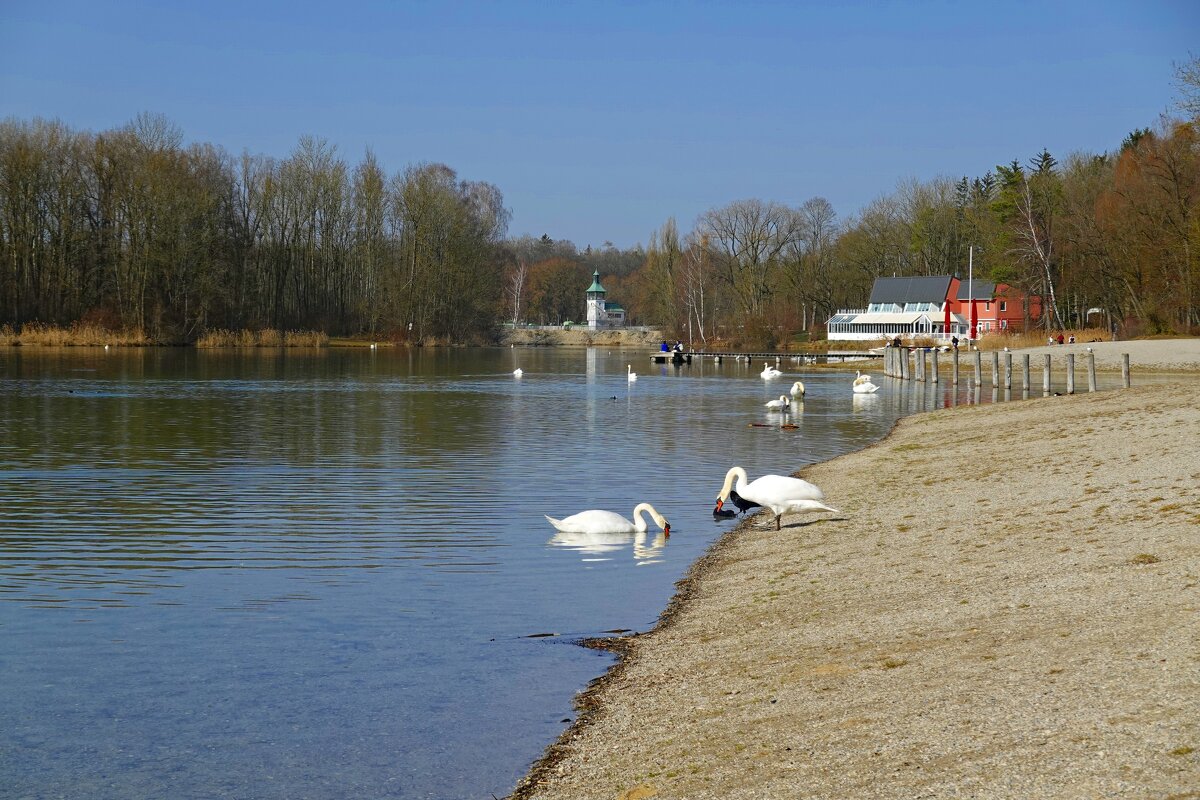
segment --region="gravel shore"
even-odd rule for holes
[[[818,484],[841,515],[784,517],[780,533],[754,518],[723,537],[691,571],[655,630],[619,642],[622,660],[580,698],[581,719],[552,746],[515,792],[513,798],[637,798],[1200,797],[1200,424],[1197,380],[1138,387],[1138,371],[1200,369],[1200,339],[1112,343],[1114,361],[1131,352],[1136,386],[1126,390],[948,409],[903,419],[887,439],[863,451],[809,468],[800,475]]]

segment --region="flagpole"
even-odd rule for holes
[[[973,275],[973,245],[969,245],[969,268],[968,291],[968,336],[969,342],[973,342],[975,337],[976,331],[974,323]]]

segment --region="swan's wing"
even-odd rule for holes
[[[570,533],[613,533],[630,532],[635,529],[633,523],[616,513],[602,510],[588,510],[570,516],[560,520],[555,520],[547,516],[557,530]]]
[[[810,482],[788,476],[774,475],[765,475],[747,485],[746,490],[740,492],[741,496],[765,506],[785,503],[795,500],[812,500],[821,501],[825,498],[822,490]]]
[[[834,513],[841,513],[841,512],[818,501],[809,499],[802,499],[792,501],[787,504],[787,512],[797,513],[826,511]]]

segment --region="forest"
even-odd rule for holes
[[[642,248],[584,247],[543,236],[508,237],[509,212],[499,187],[461,178],[447,165],[418,162],[390,175],[371,153],[350,165],[326,139],[303,136],[287,158],[231,153],[209,144],[184,144],[182,132],[162,115],[144,114],[121,128],[97,133],[72,129],[60,120],[0,121],[0,325],[83,323],[142,332],[153,343],[192,343],[210,330],[306,330],[424,344],[493,342],[504,324],[555,324],[584,318],[584,290],[597,270],[609,296],[626,307],[629,324],[650,325],[703,346],[714,341],[772,348],[803,334],[819,337],[827,317],[840,308],[864,308],[875,276],[972,273],[1044,297],[1049,311],[1037,324],[1050,328],[1102,326],[1125,336],[1200,332],[1200,58],[1177,67],[1178,112],[1132,132],[1107,153],[1013,154],[982,175],[909,180],[844,219],[820,196],[794,206],[761,199],[740,200],[703,212],[686,233],[668,218]]]

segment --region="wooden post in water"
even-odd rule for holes
[[[953,352],[952,383],[956,388],[959,384],[959,352],[956,347]]]
[[[981,386],[982,379],[981,352],[977,348],[973,353],[974,357],[974,379],[976,390]]]
[[[999,385],[999,351],[992,351],[991,356],[991,368],[992,384],[993,388],[997,388]]]
[[[931,382],[935,384],[939,384],[939,352],[935,349],[932,353],[932,369]]]
[[[1067,376],[1066,393],[1069,395],[1073,395],[1075,386],[1074,385],[1074,353],[1069,353],[1067,356]]]
[[[1088,372],[1088,378],[1089,392],[1093,392],[1097,391],[1097,379],[1094,352],[1088,352],[1087,357],[1088,362],[1087,366]]]
[[[925,382],[927,365],[926,352],[924,348],[920,348],[918,351],[917,380],[921,382]]]
[[[1122,355],[1122,375],[1124,388],[1130,388],[1131,383],[1129,355],[1127,352]]]
[[[1010,391],[1012,387],[1012,352],[1006,351],[1004,355],[1004,382],[1003,387],[1006,391]]]
[[[900,377],[907,381],[910,377],[910,372],[909,355],[907,350],[903,348],[900,348],[901,368],[901,373]]]
[[[1044,357],[1043,384],[1043,396],[1049,396],[1051,393],[1051,371],[1052,357],[1048,352]]]
[[[1030,356],[1027,352],[1022,355],[1022,390],[1024,394],[1028,393],[1031,385],[1030,374]]]

